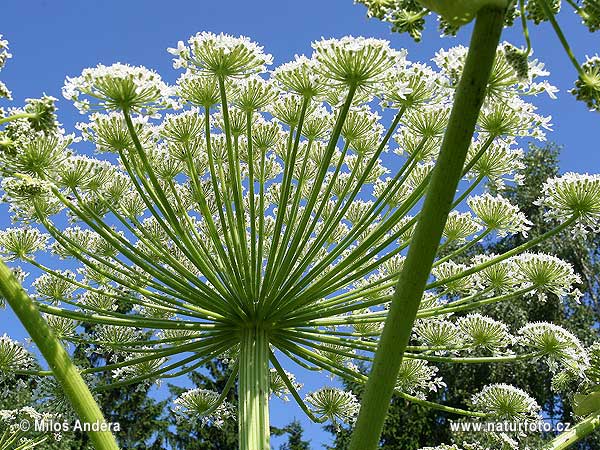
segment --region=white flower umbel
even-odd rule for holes
[[[177,57],[174,61],[174,67],[189,67],[199,71],[218,76],[227,77],[244,76],[253,73],[260,73],[265,71],[267,66],[272,64],[272,55],[263,53],[263,48],[244,36],[235,37],[227,34],[216,34],[208,32],[200,32],[188,39],[189,47],[179,40],[177,48],[169,49],[169,52]]]
[[[25,406],[17,409],[7,410],[0,410],[0,422],[3,432],[0,442],[7,449],[21,449],[25,450],[45,447],[61,440],[62,436],[62,429],[56,431],[52,426],[53,423],[58,423],[62,418],[59,414],[38,411],[30,406]],[[43,431],[46,428],[51,431]]]
[[[305,97],[316,98],[323,96],[328,90],[323,77],[316,71],[318,63],[314,59],[310,59],[303,55],[300,56],[296,55],[295,60],[281,65],[273,71],[273,76],[277,82],[281,84],[282,87]]]
[[[561,365],[572,371],[581,374],[589,365],[589,361],[587,353],[578,338],[568,331],[557,325],[544,322],[536,322],[525,325],[518,331],[519,339],[522,345],[532,348],[546,356],[552,370],[556,372]]]
[[[290,401],[289,400],[290,391],[286,383],[283,379],[279,373],[275,368],[270,368],[270,396],[274,395],[286,402]],[[296,391],[299,391],[303,386],[302,384],[297,382],[294,374],[293,374],[285,370],[285,374],[288,379],[288,381],[292,384]]]
[[[596,231],[600,222],[600,176],[569,172],[561,176],[547,180],[542,189],[542,196],[537,200],[537,204],[548,207],[548,218],[555,218],[562,222],[575,217],[580,226],[577,231],[584,232],[586,227],[590,227]]]
[[[0,374],[3,377],[10,377],[14,375],[16,371],[32,369],[34,366],[34,360],[32,355],[19,343],[11,339],[5,334],[0,337]]]
[[[0,231],[0,253],[9,260],[28,258],[32,257],[36,253],[46,249],[49,236],[35,228],[10,228]]]
[[[517,206],[513,205],[506,199],[500,196],[493,196],[487,192],[479,196],[472,197],[467,200],[468,205],[472,209],[481,225],[491,230],[495,230],[500,237],[512,234],[520,233],[526,236],[531,224]]]
[[[470,314],[466,316],[459,318],[457,322],[459,328],[464,334],[467,341],[476,347],[481,347],[492,350],[499,348],[503,348],[512,343],[513,339],[509,332],[507,325],[491,318],[480,314]]]
[[[579,100],[584,101],[590,110],[595,111],[600,111],[600,58],[597,54],[591,57],[586,57],[586,61],[581,66],[581,72],[578,79],[575,83],[575,87],[570,92]],[[598,16],[598,6],[595,4],[596,12],[596,16]]]
[[[316,60],[321,64],[317,68],[325,78],[336,84],[343,86],[368,87],[382,81],[386,78],[388,70],[392,68],[401,56],[397,51],[390,49],[388,41],[371,38],[347,36],[340,39],[323,39],[312,44]]]
[[[440,377],[435,377],[438,371],[437,367],[429,365],[427,361],[415,359],[404,359],[401,364],[396,384],[396,390],[407,393],[424,399],[426,394],[430,391],[436,391],[445,385]]]
[[[523,420],[535,422],[539,420],[540,407],[535,400],[522,390],[513,386],[505,384],[493,384],[483,388],[481,392],[473,396],[472,401],[473,405],[480,411],[488,413],[493,417],[502,420]]]
[[[516,278],[527,287],[531,287],[537,292],[541,299],[545,298],[545,293],[552,293],[560,298],[571,296],[578,300],[581,294],[574,285],[581,283],[581,279],[574,271],[573,267],[568,263],[554,256],[540,253],[531,253],[527,252],[513,258],[514,263],[518,269]]]
[[[222,427],[225,421],[234,415],[233,406],[227,402],[220,401],[218,392],[197,388],[185,392],[175,399],[173,411],[183,420],[188,420],[190,419],[199,421],[202,425],[211,424],[217,427]]]
[[[339,422],[349,423],[352,424],[358,414],[360,405],[356,397],[353,393],[336,388],[326,387],[307,395],[305,401],[312,406],[312,412],[318,417],[326,418],[332,422],[335,426],[339,426]]]
[[[165,84],[157,73],[143,67],[136,67],[124,64],[117,63],[110,66],[99,65],[94,68],[85,69],[79,77],[68,78],[63,88],[63,96],[73,102],[80,112],[85,113],[91,110],[123,110],[143,113],[154,114],[156,110],[175,106],[171,99],[172,89]]]

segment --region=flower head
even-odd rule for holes
[[[312,412],[319,417],[328,419],[336,425],[340,422],[353,423],[357,416],[359,411],[360,405],[356,397],[353,393],[336,388],[326,387],[307,395],[305,401],[312,406]]]
[[[275,368],[270,368],[270,394],[276,396],[285,401],[289,401],[289,397],[290,391],[286,383],[280,374]],[[285,374],[289,382],[293,385],[296,390],[300,390],[303,386],[301,383],[297,382],[295,376],[291,373],[285,370]]]
[[[401,363],[395,387],[398,391],[416,395],[423,398],[428,391],[436,391],[441,387],[445,385],[440,378],[435,376],[438,371],[437,367],[429,365],[427,361],[416,359],[411,359],[405,358]]]
[[[530,223],[517,206],[513,205],[506,199],[500,196],[494,196],[487,193],[469,198],[467,202],[469,206],[475,214],[478,221],[483,226],[491,230],[495,230],[500,237],[512,234],[519,233],[525,234],[530,227]]]
[[[468,237],[481,230],[482,226],[475,221],[470,213],[461,213],[457,211],[451,211],[448,217],[443,233],[447,243],[460,243],[466,240]]]
[[[303,55],[301,56],[296,55],[295,60],[281,65],[273,71],[273,76],[284,88],[289,90],[302,96],[311,98],[316,97],[320,97],[328,90],[324,79],[317,70],[318,63],[314,59],[310,59]]]
[[[548,207],[549,211],[548,217],[557,219],[564,221],[575,216],[582,227],[588,226],[595,230],[600,222],[600,175],[580,174],[569,172],[561,176],[547,180],[542,189],[542,197],[535,202],[538,204]]]
[[[49,235],[45,234],[34,228],[10,228],[0,231],[0,252],[9,260],[28,258],[32,257],[34,253],[45,250]]]
[[[583,372],[589,366],[589,360],[586,352],[578,338],[568,331],[561,327],[552,323],[540,322],[534,322],[526,325],[518,331],[519,337],[522,344],[543,353],[543,355],[549,358],[550,368],[554,371],[558,371],[558,362],[577,373]]]
[[[434,347],[458,347],[463,343],[464,336],[461,330],[452,322],[445,320],[419,320],[413,329],[417,339],[429,346]]]
[[[67,79],[62,91],[64,97],[74,102],[75,106],[83,113],[96,109],[109,111],[122,110],[152,115],[159,109],[176,106],[170,98],[173,90],[163,82],[157,73],[148,69],[119,63],[110,66],[98,65],[97,67],[84,69],[81,76]]]
[[[314,57],[319,63],[318,69],[324,77],[336,85],[362,87],[368,87],[385,79],[389,71],[397,61],[398,56],[397,52],[391,49],[388,41],[370,38],[346,36],[340,39],[324,39],[312,43],[314,51]]]
[[[213,391],[197,388],[185,392],[178,397],[174,402],[175,403],[174,412],[184,420],[200,420],[200,423],[204,426],[209,423],[217,427],[221,427],[227,419],[234,416],[233,406],[226,402],[219,403],[219,394]]]
[[[251,74],[264,72],[267,66],[272,64],[272,56],[263,52],[263,48],[244,36],[235,37],[230,35],[221,33],[217,35],[210,32],[200,32],[188,39],[189,47],[180,41],[177,48],[172,48],[168,51],[177,57],[174,61],[174,67],[188,67],[194,70],[222,77],[241,77]]]
[[[579,291],[574,288],[574,285],[581,283],[581,279],[574,271],[573,267],[568,263],[552,255],[537,253],[531,253],[527,252],[513,257],[513,262],[518,269],[516,278],[526,285],[533,287],[543,300],[545,293],[550,292],[556,295],[560,298],[570,295],[575,295],[578,299]]]
[[[475,346],[480,346],[489,349],[496,349],[505,347],[512,343],[512,337],[509,332],[506,324],[487,317],[480,314],[470,314],[466,316],[459,318],[457,322],[459,328],[464,334],[466,338],[465,340]]]
[[[25,370],[29,369],[33,366],[34,360],[31,354],[19,343],[11,339],[5,334],[0,337],[0,374],[5,376],[10,375],[19,370]]]
[[[54,274],[45,273],[32,282],[32,286],[36,291],[37,295],[54,303],[57,303],[63,300],[71,300],[74,292],[78,287],[74,284],[75,280],[75,274],[71,271],[67,270],[62,272],[58,272]]]
[[[510,420],[521,419],[519,420],[538,421],[540,408],[536,401],[524,391],[511,385],[503,384],[493,384],[483,388],[481,392],[473,396],[472,402],[480,411],[488,413],[500,419]]]

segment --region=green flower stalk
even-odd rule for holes
[[[545,235],[500,255],[478,255],[469,261],[457,261],[483,239],[528,232],[529,220],[505,199],[485,193],[474,195],[485,184],[517,183],[521,152],[516,143],[523,137],[542,139],[550,123],[525,99],[528,95],[554,92],[537,63],[528,63],[533,78],[524,82],[497,43],[503,12],[486,10],[469,54],[462,46],[437,53],[434,68],[408,60],[406,51],[393,50],[386,40],[347,37],[314,42],[312,56],[301,56],[267,73],[272,58],[248,38],[200,32],[171,50],[175,67],[184,71],[172,87],[149,69],[118,64],[85,69],[80,77],[68,78],[62,93],[87,117],[74,137],[58,127],[40,130],[17,108],[5,117],[0,156],[1,187],[16,226],[0,231],[0,254],[37,277],[29,286],[33,302],[60,341],[88,344],[114,356],[102,366],[81,369],[82,375],[110,372],[113,383],[92,385],[95,392],[140,383],[149,385],[190,373],[217,357],[234,368],[223,393],[194,389],[183,393],[171,406],[177,419],[217,425],[237,417],[241,450],[269,450],[269,402],[272,395],[293,399],[314,422],[354,423],[358,414],[356,440],[377,445],[376,425],[364,436],[365,423],[381,423],[392,393],[413,402],[461,416],[485,418],[499,415],[478,402],[470,410],[428,401],[427,393],[444,387],[436,363],[506,363],[543,359],[558,371],[586,364],[586,356],[566,330],[542,326],[510,331],[500,320],[476,314],[480,306],[527,295],[542,300],[547,293],[577,298],[573,268],[551,255],[531,253],[536,243],[571,226],[575,233],[586,233],[600,223],[600,177],[572,174],[548,181],[539,201],[557,225]],[[298,365],[358,383],[368,382],[357,361],[378,369],[385,358],[386,388],[369,386],[362,406],[353,394],[328,385],[306,395],[289,369]],[[3,376],[28,375],[42,378],[53,374],[22,363],[16,346],[0,347],[0,369]],[[384,353],[396,340],[385,320],[400,327],[403,361],[396,348]],[[80,137],[95,145],[96,155],[80,154],[74,149]],[[473,70],[473,53],[484,58],[491,75]],[[237,414],[225,399],[237,383],[239,403]],[[515,393],[505,388],[492,390],[499,403]],[[400,280],[411,282],[411,290],[393,290]],[[93,337],[81,332],[81,325],[94,325]],[[389,108],[393,117],[384,126],[381,114]],[[454,188],[461,178],[465,189],[456,196]],[[397,301],[399,292],[411,301]],[[69,270],[57,270],[67,260]],[[123,314],[122,304],[134,306]]]
[[[64,348],[51,329],[41,315],[35,305],[25,292],[11,270],[0,260],[0,292],[23,324],[51,369],[54,376],[61,386],[79,418],[85,423],[92,424],[106,424],[105,419],[86,384]],[[88,434],[96,449],[103,450],[115,450],[119,448],[111,431],[93,431]],[[38,441],[34,441],[31,446],[26,448],[33,448],[48,439],[43,437]],[[31,422],[36,419],[32,415]],[[3,355],[7,354],[4,349]],[[2,367],[4,372],[7,368]]]
[[[488,81],[491,73],[502,28],[505,12],[505,7],[484,6],[478,13],[467,58],[461,76],[448,125],[437,162],[432,174],[419,221],[418,220],[394,295],[386,323],[384,327],[366,387],[360,412],[350,445],[350,450],[367,450],[376,448],[393,392],[405,349],[407,345],[444,228],[454,198],[454,194],[462,173],[468,150],[480,110],[484,100]]]

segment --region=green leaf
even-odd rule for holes
[[[597,391],[587,395],[583,394],[575,394],[574,399],[573,406],[573,410],[576,415],[581,416],[586,416],[590,414],[595,412],[600,411],[600,391]]]

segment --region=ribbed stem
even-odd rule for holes
[[[267,333],[263,328],[252,327],[242,330],[240,350],[238,391],[239,395],[239,450],[270,450],[269,401],[269,343]]]
[[[13,274],[10,268],[0,260],[0,291],[24,326],[45,359],[81,421],[90,424],[103,424],[105,420],[100,409],[83,379],[64,348],[55,336],[35,305],[23,289]],[[118,446],[112,433],[108,431],[90,431],[89,436],[96,450],[118,450]]]
[[[458,183],[461,176],[467,153],[485,95],[487,84],[492,68],[504,21],[505,8],[486,6],[478,12],[467,58],[461,79],[457,89],[453,107],[436,166],[433,171],[422,209],[392,302],[362,401],[361,409],[350,444],[349,450],[373,450],[377,447],[396,381],[403,354],[407,345],[419,305],[426,285]]]
[[[544,448],[546,450],[562,450],[570,447],[578,441],[584,438],[596,430],[600,425],[600,411],[592,414],[585,419],[571,427],[568,431],[563,432],[547,444]]]

